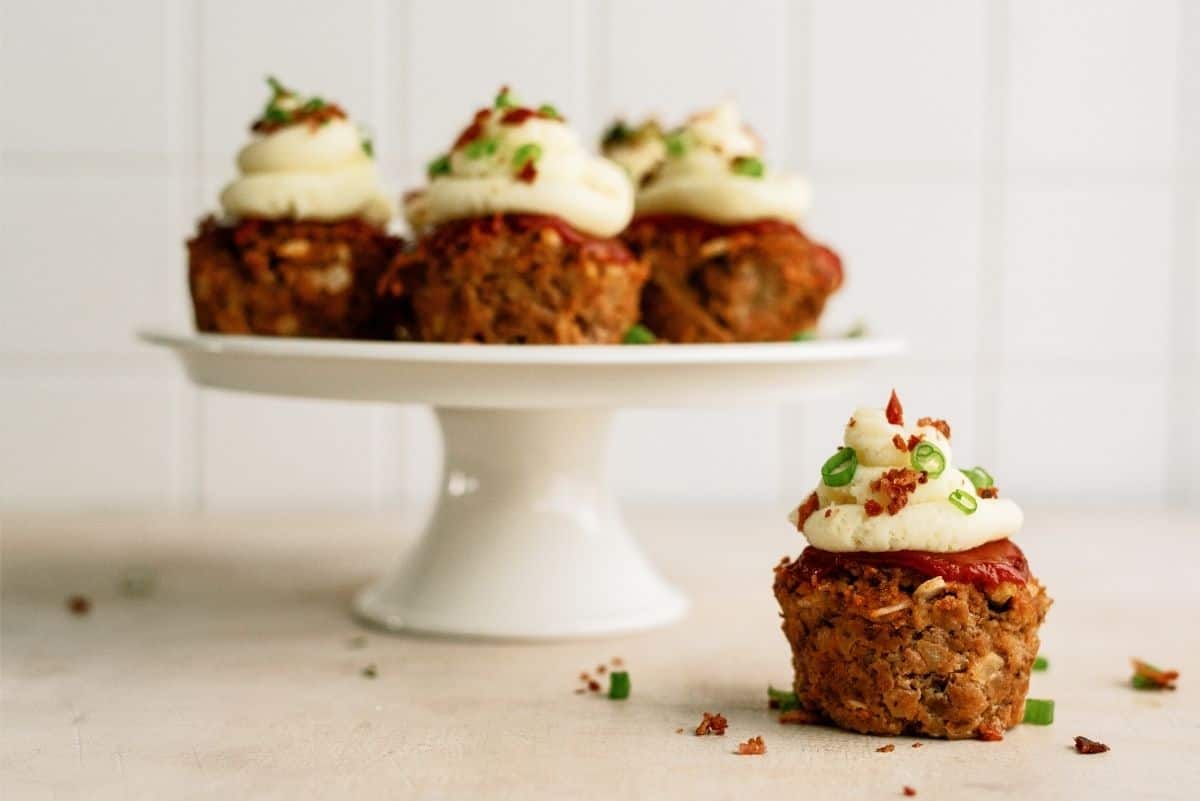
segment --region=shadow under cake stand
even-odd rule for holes
[[[795,343],[633,346],[486,346],[207,335],[154,330],[139,334],[144,341],[173,349],[196,385],[276,396],[432,405],[446,443],[444,475],[436,511],[418,543],[397,568],[359,593],[354,608],[362,619],[386,629],[454,635],[540,639],[634,631],[675,621],[686,611],[687,600],[659,576],[627,529],[606,477],[607,437],[614,408],[744,405],[770,406],[838,393],[852,386],[872,364],[904,349],[898,341],[865,338]]]

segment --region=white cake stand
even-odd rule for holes
[[[639,630],[673,621],[685,612],[687,601],[660,577],[627,530],[606,479],[607,434],[614,407],[756,404],[766,406],[843,391],[873,362],[902,351],[897,341],[866,339],[769,344],[662,346],[483,346],[248,337],[148,331],[140,335],[145,341],[174,349],[193,381],[202,386],[280,396],[433,405],[445,439],[445,472],[438,509],[419,542],[394,572],[360,592],[355,605],[358,616],[385,629],[506,638],[552,638]]]

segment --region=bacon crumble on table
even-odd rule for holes
[[[766,746],[761,736],[750,737],[746,742],[738,744],[737,755],[762,755],[766,753]]]
[[[68,610],[74,615],[79,616],[87,615],[91,611],[92,603],[88,597],[81,595],[75,595],[68,598],[67,603]]]
[[[917,791],[910,786],[904,786],[902,791],[905,796],[913,797],[917,795]]]
[[[818,722],[818,718],[810,712],[797,708],[785,711],[780,714],[779,719],[779,724],[806,725]]]
[[[911,747],[915,749],[923,747],[924,744],[920,742],[914,742]]]
[[[872,491],[881,493],[887,501],[887,510],[890,515],[895,515],[907,505],[909,495],[916,489],[917,485],[926,483],[928,479],[926,473],[907,468],[894,468],[885,472],[877,479],[869,483]]]
[[[889,743],[883,746],[879,747],[875,749],[877,753],[889,753],[894,752],[895,748],[894,744]]]
[[[890,424],[903,426],[903,408],[895,390],[893,388],[885,411],[887,420]]]
[[[723,736],[728,726],[728,720],[720,713],[712,714],[714,713],[704,712],[702,720],[696,728],[695,733],[696,736],[714,735]]]
[[[951,430],[948,422],[942,419],[936,419],[928,417],[923,417],[918,419],[917,426],[928,426],[934,428],[940,432],[947,440],[951,440]]]
[[[1074,739],[1074,747],[1077,753],[1084,754],[1094,754],[1103,753],[1109,751],[1110,747],[1104,743],[1081,736],[1076,736]]]

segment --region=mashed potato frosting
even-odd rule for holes
[[[808,501],[792,513],[791,519],[813,546],[832,552],[913,550],[935,552],[959,552],[1014,535],[1020,530],[1024,518],[1020,509],[1013,501],[999,498],[988,474],[977,468],[965,472],[954,465],[947,423],[922,417],[914,426],[904,426],[898,400],[887,409],[861,408],[855,411],[844,431],[844,445],[822,468],[822,480]]]
[[[405,214],[415,231],[447,221],[503,213],[545,214],[559,217],[577,229],[597,237],[612,237],[625,228],[633,214],[633,191],[620,167],[589,152],[553,106],[521,107],[505,88],[492,107],[480,110],[447,153],[429,164],[429,184],[424,191],[410,194],[405,201]]]
[[[241,175],[224,188],[219,199],[226,216],[236,219],[246,217],[325,221],[361,217],[381,226],[394,215],[394,204],[382,189],[368,139],[364,139],[358,128],[337,108],[317,98],[303,99],[272,81],[274,94],[262,118],[254,125],[254,139],[241,150],[236,161]],[[335,114],[319,113],[334,108]]]
[[[726,103],[692,116],[682,127],[659,136],[645,136],[645,126],[624,137],[616,126],[606,138],[606,153],[624,167],[637,186],[636,214],[669,214],[690,216],[721,224],[734,224],[767,219],[795,222],[807,212],[810,196],[809,184],[798,176],[773,173],[764,163],[762,142],[742,120],[737,105]]]

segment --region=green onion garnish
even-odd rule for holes
[[[656,338],[652,331],[642,324],[635,324],[627,330],[622,339],[623,344],[634,345],[653,344],[656,342]]]
[[[800,331],[792,335],[791,340],[795,342],[808,341],[817,339],[817,333],[814,331]]]
[[[686,153],[688,145],[686,137],[686,132],[682,130],[678,130],[667,133],[663,139],[666,148],[669,155],[675,157],[681,157]]]
[[[263,116],[266,121],[274,123],[286,124],[291,121],[292,115],[283,109],[273,105],[267,107]]]
[[[1032,667],[1033,671],[1042,672],[1046,671],[1049,665],[1048,660],[1044,657],[1039,655],[1035,659]]]
[[[913,468],[919,471],[924,472],[931,478],[937,478],[944,472],[946,465],[946,460],[944,455],[938,447],[929,442],[921,441],[912,451],[910,461]]]
[[[628,672],[624,671],[613,671],[610,675],[610,686],[608,695],[610,699],[619,700],[627,699],[630,695],[631,685]]]
[[[769,685],[768,688],[769,707],[784,712],[800,707],[797,696],[794,692],[778,690]]]
[[[561,115],[553,104],[543,104],[538,107],[538,112],[540,115],[554,119],[561,119]]]
[[[498,109],[512,108],[517,106],[517,102],[507,87],[503,87],[495,97],[494,106]]]
[[[321,97],[313,97],[306,101],[301,107],[301,111],[306,112],[313,112],[319,110],[325,106],[326,102]]]
[[[288,95],[293,93],[285,87],[273,76],[267,76],[266,80],[273,93],[276,97]]]
[[[850,483],[856,472],[858,464],[857,455],[853,448],[846,447],[839,450],[825,462],[821,469],[821,473],[825,484],[831,487],[837,487],[844,486]]]
[[[732,171],[736,174],[757,178],[763,177],[765,171],[765,167],[761,159],[752,156],[748,157],[736,157],[731,164]]]
[[[1135,674],[1131,679],[1131,684],[1135,689],[1144,690],[1154,690],[1161,689],[1161,685],[1144,676]]]
[[[518,169],[524,167],[527,163],[532,162],[536,163],[538,159],[542,156],[542,149],[540,145],[536,143],[528,143],[521,146],[515,151],[513,161],[514,166]]]
[[[449,175],[451,172],[451,163],[450,156],[447,154],[439,157],[428,164],[427,169],[428,178],[432,178],[443,175]]]
[[[961,472],[969,479],[976,489],[982,489],[994,486],[994,478],[983,468],[977,465],[976,467],[962,470]]]
[[[471,159],[477,159],[486,156],[490,156],[494,154],[498,148],[498,141],[494,138],[488,137],[473,140],[465,147],[465,155]]]
[[[371,138],[365,136],[361,141],[361,146],[364,153],[370,158],[374,158],[373,142]]]
[[[973,514],[978,508],[978,500],[972,495],[960,489],[955,489],[948,497],[949,502],[958,508],[967,515]]]
[[[1036,725],[1049,725],[1053,723],[1054,717],[1054,700],[1033,699],[1031,698],[1026,700],[1025,705],[1023,722]]]

